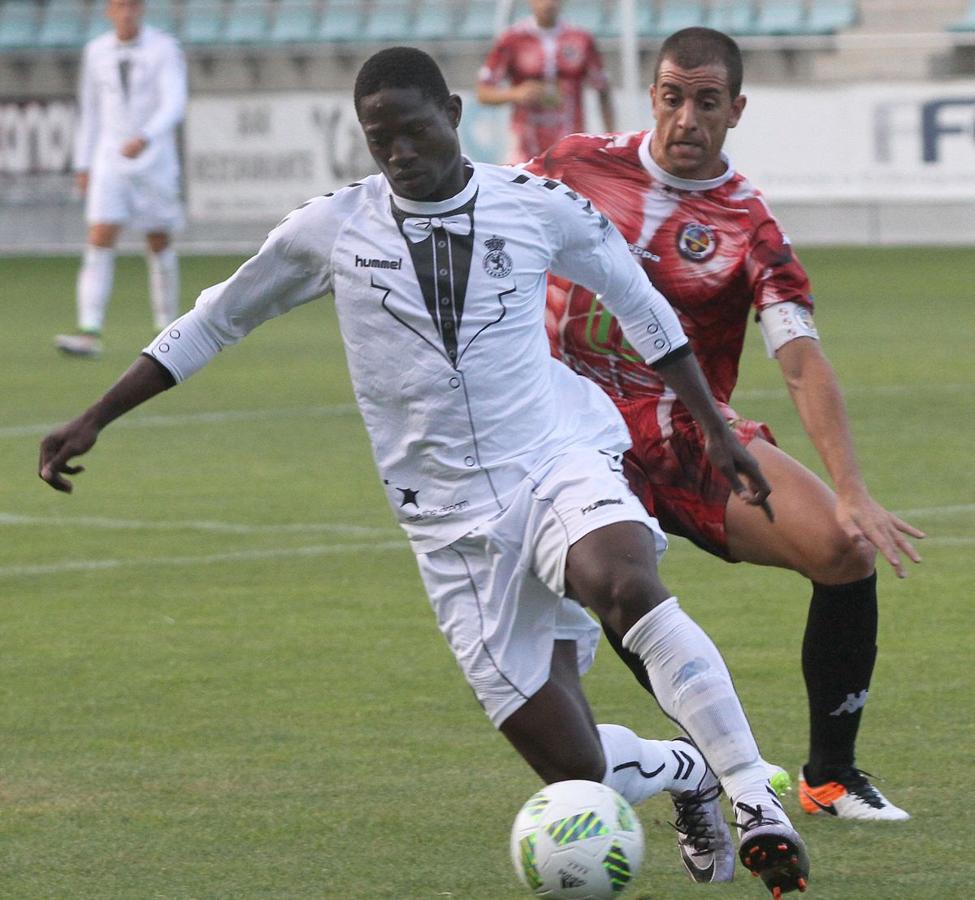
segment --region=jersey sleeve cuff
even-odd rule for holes
[[[649,363],[653,369],[660,369],[687,356],[691,355],[692,351],[689,343],[685,343],[661,357]]]

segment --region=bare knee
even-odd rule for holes
[[[863,537],[851,537],[837,527],[827,540],[819,542],[809,561],[805,574],[812,580],[822,584],[832,585],[845,584],[868,577],[875,569],[876,547]]]
[[[146,235],[147,248],[150,252],[159,253],[168,248],[170,241],[170,237],[168,233],[164,232],[151,232]]]
[[[623,635],[641,618],[654,607],[669,597],[669,593],[654,572],[649,572],[638,566],[608,568],[602,572],[601,577],[594,585],[588,604],[598,616],[619,634]]]
[[[104,249],[110,249],[115,246],[119,232],[119,226],[107,223],[96,223],[89,226],[87,237],[87,244]]]

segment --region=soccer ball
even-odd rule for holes
[[[516,816],[511,835],[511,856],[518,877],[535,895],[560,900],[604,900],[620,896],[639,871],[644,855],[644,839],[642,827],[631,805],[612,788],[592,781],[572,780],[548,785],[529,799]]]

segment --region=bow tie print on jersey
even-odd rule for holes
[[[444,217],[408,217],[403,222],[403,231],[412,243],[417,243],[424,240],[430,236],[435,228],[442,228],[454,235],[464,236],[469,235],[472,229],[470,214],[466,213]]]

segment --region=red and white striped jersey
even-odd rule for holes
[[[728,163],[726,173],[705,182],[675,178],[654,163],[649,152],[651,131],[618,135],[571,135],[525,165],[529,171],[557,179],[588,199],[617,226],[654,285],[673,305],[717,400],[727,403],[735,386],[749,313],[786,300],[812,307],[808,277],[759,192]],[[617,322],[590,291],[551,276],[548,297],[547,324],[554,354],[619,399],[660,395],[666,390],[663,382],[628,345]]]
[[[561,101],[558,106],[516,105],[512,114],[512,126],[517,142],[516,161],[524,161],[538,154],[565,135],[582,131],[584,127],[582,101],[583,87],[587,85],[597,90],[607,89],[609,82],[602,60],[591,33],[562,21],[554,29],[542,29],[530,17],[514,24],[502,32],[492,47],[479,73],[479,82],[495,86],[506,81],[515,86],[527,80],[549,81],[557,91]]]

